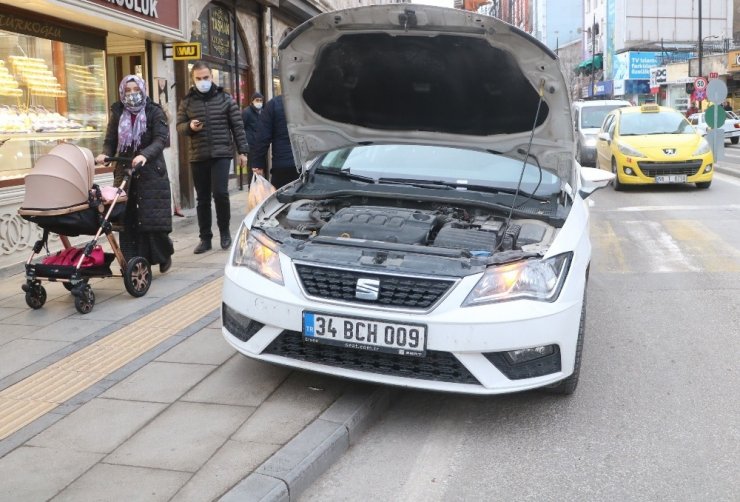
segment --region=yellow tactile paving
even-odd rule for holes
[[[0,392],[0,441],[94,384],[209,313],[220,305],[221,297],[222,279],[218,279],[153,312]]]
[[[675,219],[663,220],[663,225],[675,240],[679,242],[684,251],[699,262],[704,270],[710,272],[740,272],[740,252],[725,241],[717,234],[708,229],[695,220],[687,219],[683,220]]]

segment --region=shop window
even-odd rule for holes
[[[95,153],[101,152],[107,120],[106,80],[104,51],[28,35],[0,30],[0,145],[0,183],[14,184],[12,180],[20,180],[33,166],[36,160],[60,142],[70,142],[89,148]]]

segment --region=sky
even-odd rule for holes
[[[453,8],[453,0],[412,0],[412,3],[417,4],[425,4],[439,6]]]

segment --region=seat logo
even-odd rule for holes
[[[363,278],[359,278],[356,283],[355,296],[357,299],[375,301],[379,299],[380,281],[376,279]]]
[[[676,153],[676,149],[674,148],[664,148],[663,151],[666,155],[675,155]]]

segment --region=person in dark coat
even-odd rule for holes
[[[250,98],[250,104],[242,110],[242,117],[247,140],[249,148],[247,165],[248,169],[252,167],[252,148],[256,141],[256,135],[260,114],[263,107],[264,99],[263,95],[259,92],[254,92]]]
[[[215,202],[217,226],[220,232],[220,244],[223,250],[231,246],[230,221],[230,202],[228,190],[228,177],[235,146],[239,153],[239,166],[245,166],[247,162],[248,145],[239,108],[231,96],[224,92],[223,88],[213,83],[211,70],[207,63],[199,61],[192,66],[191,75],[194,85],[180,104],[177,115],[177,132],[190,138],[189,156],[196,194],[196,207],[198,220],[200,241],[194,250],[195,255],[211,250],[212,229],[211,200]]]
[[[120,232],[121,246],[127,259],[137,255],[146,258],[151,265],[159,264],[160,272],[164,273],[171,267],[174,250],[169,234],[172,230],[171,191],[163,151],[169,139],[169,128],[164,110],[148,98],[144,81],[136,75],[128,75],[121,80],[119,87],[120,100],[112,105],[102,153],[96,157],[96,162],[104,164],[106,157],[118,156],[132,159],[130,166],[118,162],[114,172],[114,184],[119,187],[128,167],[136,167],[125,190],[128,196],[124,221],[124,231]]]
[[[282,94],[268,101],[261,114],[254,146],[251,150],[253,172],[264,176],[266,172],[268,148],[272,145],[272,164],[270,172],[270,181],[277,189],[297,179],[298,175],[289,137]]]

